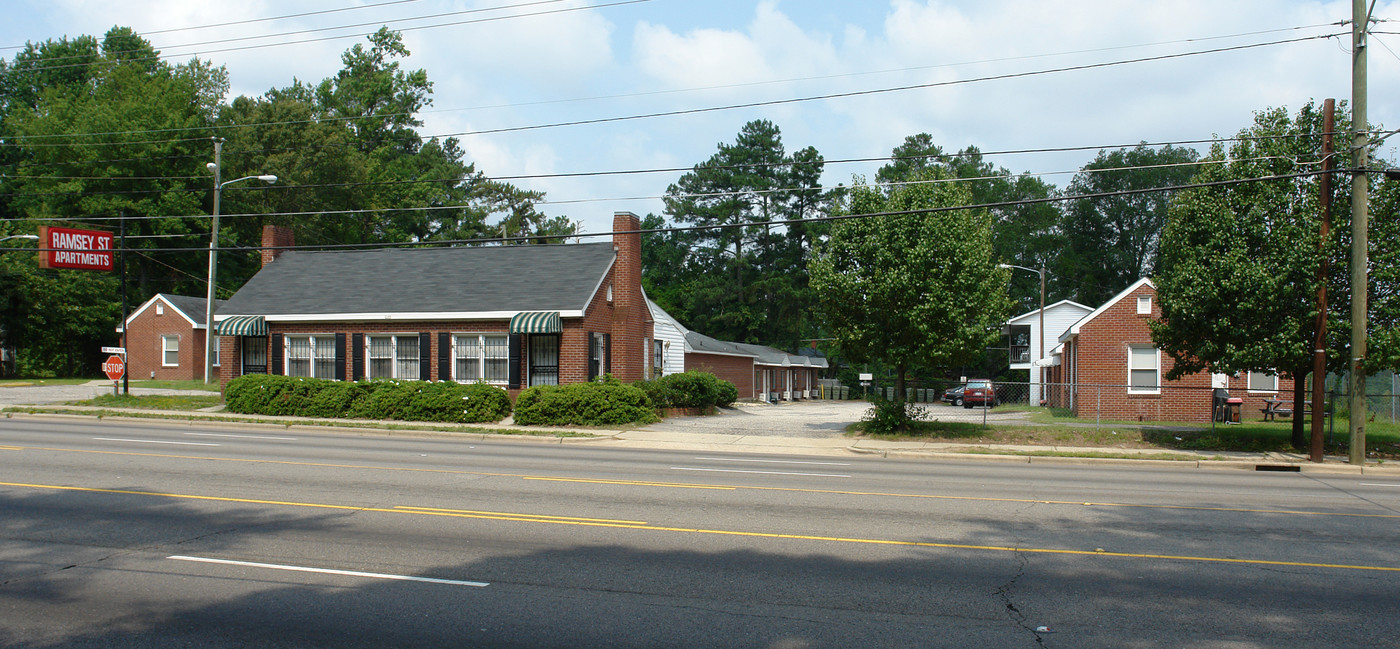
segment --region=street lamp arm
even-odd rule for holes
[[[279,178],[275,175],[253,175],[243,177],[228,181],[222,182],[217,186],[221,189],[231,184],[246,180],[255,179],[264,181],[270,183],[276,183]]]
[[[22,234],[20,235],[15,235],[0,237],[0,242],[9,240],[13,239],[38,240],[40,237],[36,235]]]
[[[1038,273],[1042,272],[1041,270],[1022,266],[1009,264],[999,263],[998,266],[999,268],[1008,269],[1019,269],[1034,273]]]

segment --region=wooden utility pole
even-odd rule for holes
[[[1366,452],[1365,427],[1367,412],[1365,389],[1365,367],[1368,315],[1368,182],[1367,171],[1369,143],[1367,113],[1367,50],[1369,15],[1366,0],[1353,0],[1352,131],[1352,206],[1351,303],[1351,356],[1349,364],[1349,463],[1364,465]]]
[[[1328,97],[1323,104],[1323,116],[1322,175],[1320,179],[1321,222],[1318,246],[1320,265],[1318,272],[1317,314],[1312,377],[1312,403],[1310,457],[1311,462],[1322,462],[1324,454],[1323,435],[1326,359],[1327,290],[1328,263],[1325,250],[1329,237],[1331,222],[1330,203],[1332,196],[1331,178],[1334,150],[1333,137],[1335,105],[1334,99]]]

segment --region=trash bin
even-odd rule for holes
[[[839,391],[839,399],[844,400],[849,400],[849,386],[840,386]]]

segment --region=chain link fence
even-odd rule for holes
[[[1079,424],[1229,425],[1255,423],[1288,424],[1296,414],[1293,391],[1239,390],[1222,391],[1209,388],[1166,385],[1148,388],[1125,385],[1012,382],[994,382],[994,401],[963,399],[962,383],[909,383],[906,400],[922,408],[925,419],[993,424],[1021,422]],[[1369,425],[1396,426],[1400,419],[1400,377],[1388,372],[1367,378],[1366,416]],[[1345,376],[1329,376],[1325,384],[1326,396],[1321,411],[1328,434],[1347,434],[1349,401]],[[823,380],[816,398],[866,399],[895,399],[893,386],[845,386],[835,381]],[[1307,423],[1313,412],[1311,389],[1304,398],[1302,415]],[[1048,422],[1038,413],[1048,413],[1054,418]]]

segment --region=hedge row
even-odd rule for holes
[[[515,423],[525,425],[573,426],[592,426],[637,423],[650,423],[657,420],[653,407],[645,392],[634,385],[624,385],[609,376],[595,382],[548,386],[535,386],[522,391],[515,404]]]
[[[246,375],[231,380],[225,391],[226,410],[239,413],[332,418],[349,418],[464,423],[496,422],[511,414],[511,402],[505,389],[484,384],[462,384],[453,382],[391,381],[348,382],[269,375]]]
[[[654,408],[691,408],[707,410],[715,406],[728,406],[738,399],[737,388],[731,383],[706,372],[688,371],[681,373],[667,375],[657,379],[638,382],[633,384],[645,391]]]
[[[267,415],[467,423],[498,422],[513,412],[507,391],[491,385],[448,382],[398,381],[347,382],[268,375],[248,375],[232,379],[224,392],[227,411]],[[524,425],[593,426],[656,422],[656,411],[665,408],[694,408],[704,410],[733,403],[738,397],[735,385],[704,372],[686,372],[626,386],[611,376],[589,383],[531,387],[521,392],[514,406],[515,423]]]

